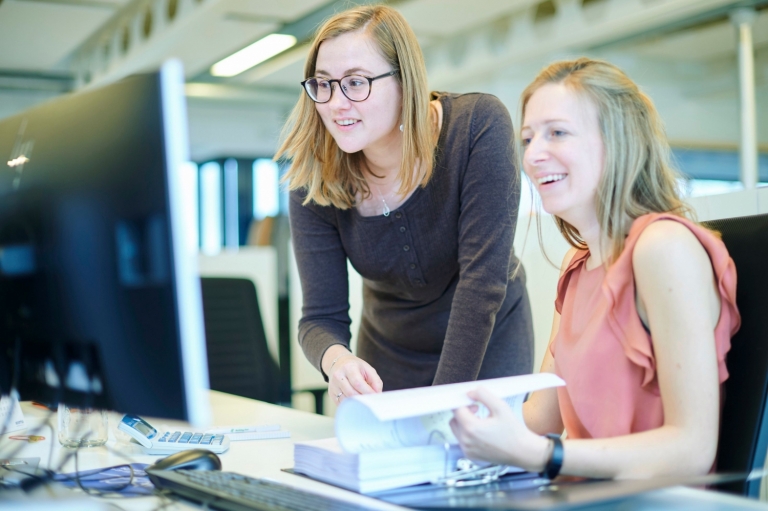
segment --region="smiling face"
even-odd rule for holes
[[[402,136],[399,127],[401,123],[402,96],[401,87],[396,76],[381,78],[372,83],[370,95],[364,102],[353,102],[341,93],[338,83],[333,84],[334,90],[330,100],[326,103],[317,103],[316,108],[326,128],[343,151],[349,153],[361,151],[367,153],[377,151],[396,151],[399,155]],[[351,74],[373,77],[392,71],[392,67],[384,58],[371,38],[363,32],[357,31],[343,34],[322,42],[317,55],[315,76],[330,79],[338,79]]]
[[[535,91],[526,105],[521,134],[524,147],[523,169],[536,187],[542,199],[542,206],[548,213],[556,215],[572,225],[584,227],[585,222],[597,222],[596,204],[597,190],[602,175],[605,150],[599,126],[597,109],[594,104],[562,83],[554,84],[549,83]]]

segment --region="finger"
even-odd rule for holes
[[[344,396],[349,397],[359,394],[350,383],[347,375],[350,371],[349,367],[345,367],[333,372],[333,374],[329,382],[329,388],[332,387],[337,389],[333,395],[334,399],[336,399],[339,393],[342,393],[341,400]]]
[[[372,394],[376,392],[369,384],[366,380],[364,374],[360,372],[359,368],[356,367],[357,371],[355,372],[351,372],[348,376],[348,381],[351,386],[360,394]]]
[[[366,363],[366,369],[364,373],[364,376],[369,386],[377,393],[382,392],[383,388],[383,383],[377,372],[373,367]]]
[[[477,420],[473,412],[470,411],[468,407],[462,407],[453,410],[454,419],[462,429],[466,429],[467,426]]]
[[[337,391],[343,394],[341,398],[342,399],[345,397],[351,397],[360,394],[352,385],[347,377],[342,376],[336,380],[335,383],[339,390]]]
[[[340,389],[336,387],[336,388],[329,386],[328,392],[333,401],[338,404],[345,397],[343,393]]]
[[[349,363],[344,366],[344,370],[346,377],[346,381],[355,392],[355,394],[370,394],[375,393],[375,390],[370,386],[366,380],[365,373],[366,369],[371,367],[361,359],[355,357],[355,363]]]
[[[490,416],[496,416],[503,415],[509,411],[509,405],[503,400],[492,393],[486,387],[479,387],[467,393],[469,398],[481,403],[487,407],[490,413]]]
[[[449,421],[449,426],[453,434],[458,441],[459,444],[464,455],[468,455],[468,451],[471,445],[472,441],[471,437],[466,430],[455,417]]]
[[[461,445],[462,439],[464,431],[458,422],[455,417],[449,421],[449,426],[454,436],[455,436]]]

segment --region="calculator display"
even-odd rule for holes
[[[150,439],[154,437],[157,432],[157,430],[145,421],[139,417],[126,415],[123,419],[123,422],[140,433],[146,437]]]

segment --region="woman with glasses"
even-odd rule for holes
[[[506,107],[490,95],[429,93],[422,54],[412,30],[398,12],[386,6],[357,7],[333,16],[321,26],[311,46],[305,68],[304,92],[286,125],[277,158],[289,158],[290,212],[293,244],[303,291],[303,315],[299,324],[299,341],[307,357],[329,382],[329,392],[336,402],[358,394],[528,373],[532,370],[533,334],[524,274],[512,250],[519,198],[519,176],[514,164],[512,125]],[[350,333],[347,258],[364,279],[363,310],[356,356],[349,351]]]
[[[522,422],[501,399],[480,388],[469,396],[485,404],[491,413],[481,420],[469,408],[456,409],[451,426],[467,457],[516,466],[554,477],[559,474],[604,478],[635,478],[703,474],[712,469],[717,449],[723,383],[729,375],[724,360],[741,322],[736,303],[736,268],[719,236],[692,220],[691,211],[679,195],[678,175],[670,163],[670,150],[661,120],[652,102],[625,73],[607,62],[584,58],[554,63],[543,70],[522,93],[522,120],[523,168],[540,195],[543,209],[552,215],[565,239],[573,246],[563,260],[550,343],[540,370],[562,376],[566,386],[535,392],[524,405]]]

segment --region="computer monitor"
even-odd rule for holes
[[[195,220],[183,211],[181,164],[189,158],[182,68],[179,62],[168,62],[156,73],[132,76],[108,86],[70,95],[0,121],[0,390],[5,394],[15,387],[23,399],[112,409],[126,413],[186,420],[195,424],[204,424],[209,414],[206,393],[208,379],[199,277],[188,223]]]

